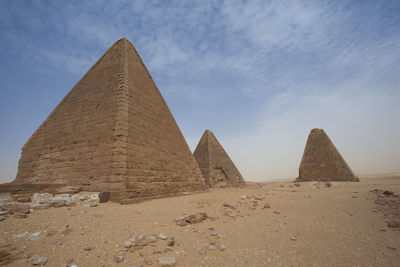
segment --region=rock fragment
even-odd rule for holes
[[[174,257],[168,256],[158,257],[158,262],[160,266],[175,266],[176,264],[176,259]]]
[[[10,244],[0,244],[0,265],[2,266],[15,261],[21,258],[21,254],[17,249],[16,247]]]
[[[233,205],[228,203],[224,203],[223,206],[226,207],[230,208],[235,210],[237,208]]]
[[[166,240],[169,238],[167,236],[161,233],[157,236],[157,238],[162,240]]]
[[[225,245],[218,245],[218,249],[221,251],[227,250],[226,249]]]
[[[41,266],[46,264],[48,260],[46,257],[36,256],[38,257],[35,257],[32,263],[33,265],[37,265]]]
[[[391,191],[386,190],[382,193],[385,195],[389,196],[395,194]]]
[[[267,203],[265,203],[262,208],[263,209],[268,209],[272,207]]]
[[[183,216],[179,218],[176,220],[176,224],[179,226],[185,226],[189,224],[194,224],[199,223],[203,221],[208,217],[207,213],[203,212],[202,213],[198,213],[195,215],[189,215]]]
[[[171,239],[167,242],[167,246],[174,246],[175,245],[175,241],[173,237],[171,237]]]
[[[110,192],[108,191],[102,191],[104,192],[100,192],[99,195],[99,199],[100,203],[104,203],[109,201],[110,197]]]
[[[120,263],[124,261],[124,257],[119,255],[120,256],[114,256],[114,258],[115,262]]]

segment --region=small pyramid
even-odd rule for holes
[[[168,107],[132,43],[124,38],[115,43],[81,79],[64,98],[23,147],[16,178],[12,184],[32,185],[32,188],[50,187],[67,185],[78,186],[87,191],[111,191],[111,200],[124,203],[130,203],[142,200],[179,194],[188,191],[200,191],[207,188],[203,178],[187,144]]]
[[[199,166],[205,180],[205,183],[210,187],[245,187],[245,182],[242,176],[230,158],[211,131],[206,130],[200,140],[193,154]]]
[[[299,169],[299,176],[295,181],[359,181],[340,154],[323,129],[312,129],[309,135]]]

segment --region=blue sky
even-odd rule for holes
[[[0,182],[11,181],[15,176],[21,147],[63,97],[109,47],[124,35],[134,44],[154,79],[171,110],[188,143],[193,150],[205,129],[212,130],[247,180],[261,180],[296,176],[308,133],[313,128],[323,128],[355,172],[364,172],[400,169],[400,104],[400,1],[207,1],[32,1],[2,0],[0,6]]]

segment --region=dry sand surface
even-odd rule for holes
[[[21,258],[6,266],[32,266],[32,262],[37,255],[48,258],[46,266],[143,266],[151,265],[158,266],[158,259],[163,256],[175,257],[176,266],[400,266],[400,228],[392,228],[387,225],[388,217],[375,201],[378,197],[377,193],[369,191],[376,189],[393,191],[395,195],[400,193],[400,177],[391,176],[377,177],[362,178],[360,183],[334,183],[329,187],[324,183],[300,183],[298,187],[294,182],[251,183],[246,189],[212,189],[208,192],[165,199],[159,199],[131,205],[121,205],[114,203],[101,204],[97,207],[85,207],[79,206],[55,208],[34,211],[26,218],[15,218],[11,216],[0,223],[1,230],[0,239],[1,243],[13,244],[20,253]],[[133,236],[158,234],[163,233],[169,240],[158,240],[145,246],[127,251],[124,247],[124,242]],[[184,215],[195,214],[206,211],[208,218],[200,223],[178,226],[174,220]],[[166,244],[174,237],[175,244],[168,249]],[[122,256],[120,264],[115,261],[115,256]],[[393,212],[399,212],[398,206]],[[39,232],[36,236],[30,234]]]

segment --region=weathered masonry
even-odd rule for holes
[[[193,154],[200,168],[207,185],[211,187],[245,187],[245,182],[241,174],[214,135],[210,130],[206,130],[200,140]]]
[[[299,177],[295,180],[300,181],[360,181],[355,175],[342,157],[341,155],[329,138],[327,134],[321,129],[312,129],[308,137],[302,160],[301,161],[299,169]]]
[[[134,47],[127,39],[123,38],[115,43],[82,78],[41,125],[23,147],[16,179],[10,184],[42,189],[48,185],[66,185],[81,186],[83,190],[94,191],[111,191],[111,200],[124,203],[131,203],[141,200],[180,194],[187,191],[201,191],[207,187],[195,160],[168,107]]]

